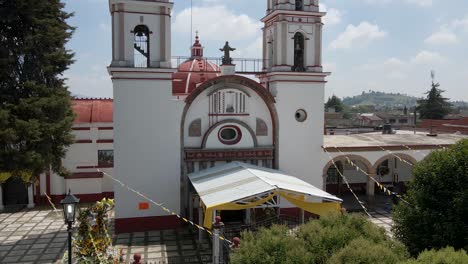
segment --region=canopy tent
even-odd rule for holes
[[[319,215],[325,214],[332,211],[339,211],[342,200],[304,181],[292,176],[285,174],[280,171],[238,162],[232,162],[225,165],[212,168],[188,175],[201,200],[206,208],[204,222],[205,227],[211,228],[213,210],[239,210],[252,208],[265,203],[271,200],[278,195],[284,198],[296,206],[309,212]]]

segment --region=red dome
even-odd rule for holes
[[[199,41],[198,34],[192,47],[192,55],[190,59],[180,64],[177,72],[173,74],[172,78],[173,92],[174,95],[187,95],[191,93],[198,85],[204,82],[217,77],[220,75],[220,69],[218,65],[207,60],[202,58],[203,54],[203,48]]]

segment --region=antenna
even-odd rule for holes
[[[190,48],[193,38],[193,0],[191,0],[191,4],[190,13],[191,11],[190,17],[191,21],[190,22],[190,35],[189,46]]]

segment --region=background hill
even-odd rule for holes
[[[405,106],[411,108],[417,105],[417,100],[421,98],[404,94],[396,93],[388,93],[371,90],[367,92],[363,91],[361,95],[357,95],[352,97],[347,97],[343,98],[343,104],[351,107],[364,106],[373,106],[378,109],[385,108],[401,108]],[[456,108],[468,108],[468,103],[461,101],[451,101],[452,105]]]

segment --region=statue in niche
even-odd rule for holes
[[[219,50],[224,52],[224,56],[222,58],[222,65],[232,65],[232,58],[230,56],[230,51],[235,51],[236,49],[229,46],[229,42],[227,41],[226,40],[225,46]]]

